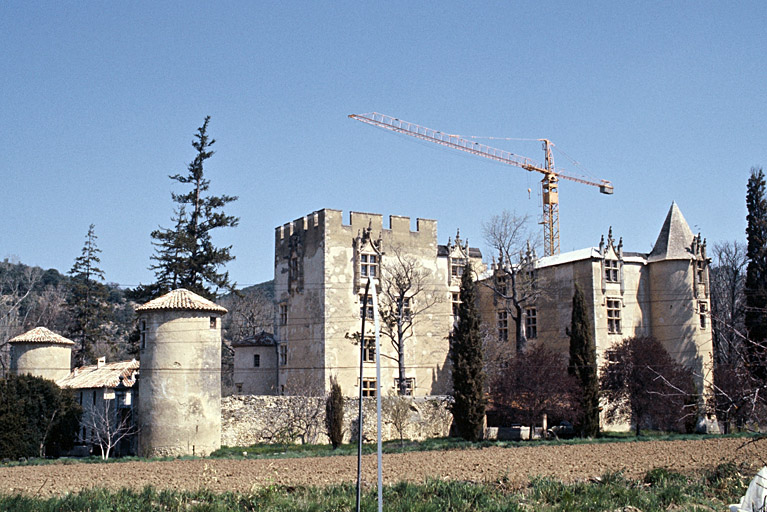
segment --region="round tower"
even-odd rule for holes
[[[43,327],[37,327],[25,333],[9,340],[11,357],[10,366],[11,372],[18,375],[27,374],[55,381],[68,376],[71,370],[71,354],[74,342]]]
[[[712,389],[713,348],[710,315],[710,296],[708,276],[708,261],[705,241],[693,234],[676,203],[672,204],[654,247],[647,259],[650,280],[652,335],[661,342],[675,360],[694,371],[697,388],[707,397]]]
[[[139,453],[144,456],[208,455],[220,447],[221,427],[221,318],[228,310],[186,289],[177,289],[137,308],[140,332],[140,370],[138,404],[139,442]]]

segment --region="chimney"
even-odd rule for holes
[[[97,360],[97,369],[99,369],[103,367],[105,365],[106,361],[106,357],[105,356],[103,357],[99,357]]]

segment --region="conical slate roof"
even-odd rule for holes
[[[36,327],[24,333],[9,340],[9,343],[49,343],[65,345],[74,345],[74,342],[60,335],[55,333],[44,327]]]
[[[648,262],[664,260],[687,260],[692,259],[691,246],[694,236],[690,228],[676,203],[673,201],[662,228],[652,251],[648,257]]]
[[[185,289],[176,289],[158,298],[152,300],[144,304],[136,309],[137,312],[151,311],[156,310],[190,310],[215,312],[225,314],[227,310],[211,301]]]

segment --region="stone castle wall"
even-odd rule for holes
[[[247,446],[258,443],[329,443],[325,426],[325,397],[242,395],[234,395],[222,399],[221,446]],[[387,396],[382,399],[382,434],[384,440],[399,439],[398,425],[404,426],[403,438],[415,440],[448,436],[452,422],[452,415],[447,408],[450,398],[443,396],[421,397],[409,397]],[[358,399],[346,398],[344,410],[344,443],[351,442],[357,434]],[[376,398],[364,398],[363,403],[364,428],[363,437],[366,443],[376,440]]]

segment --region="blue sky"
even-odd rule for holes
[[[554,153],[558,166],[613,181],[616,194],[604,197],[591,187],[569,182],[561,183],[561,245],[563,251],[595,245],[611,225],[628,250],[649,252],[672,201],[676,201],[693,229],[713,242],[745,238],[745,185],[751,166],[767,165],[767,3],[761,2],[303,2],[11,2],[0,3],[0,129],[5,149],[0,160],[0,258],[17,257],[24,263],[67,271],[80,253],[89,224],[94,223],[107,280],[129,286],[152,281],[150,231],[171,224],[173,183],[167,175],[182,172],[193,157],[192,136],[208,114],[217,152],[206,168],[214,192],[240,196],[227,211],[242,218],[239,227],[216,235],[218,244],[232,244],[237,259],[227,267],[240,286],[272,278],[274,228],[320,208],[360,211],[438,219],[441,244],[460,227],[462,236],[484,249],[480,225],[504,209],[539,216],[538,177],[518,169],[378,130],[347,118],[347,114],[377,111],[443,131],[465,135],[549,139],[583,166],[579,169],[560,153]],[[492,141],[487,143],[542,161],[540,143]]]

